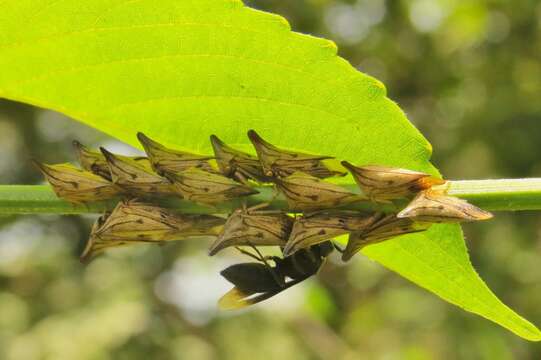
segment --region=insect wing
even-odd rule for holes
[[[106,213],[99,217],[94,223],[92,227],[90,235],[86,245],[80,257],[81,262],[86,261],[93,257],[98,253],[93,249],[95,246],[95,240],[94,235],[103,224],[108,217],[110,216],[110,212],[106,212]]]
[[[210,172],[216,172],[209,162],[214,157],[185,152],[168,148],[151,139],[142,133],[140,132],[136,134],[140,143],[141,143],[150,159],[153,169],[160,174],[163,175],[170,172],[179,172],[194,167]]]
[[[363,192],[373,200],[378,201],[386,201],[411,196],[422,190],[429,188],[434,185],[439,185],[445,183],[445,181],[434,177],[428,174],[404,169],[372,165],[357,167],[346,161],[342,161],[342,165],[348,169],[352,174],[356,182]]]
[[[94,224],[93,224],[89,239],[84,250],[80,257],[80,262],[87,262],[98,255],[102,253],[109,248],[126,246],[127,245],[132,245],[134,241],[130,242],[119,240],[109,240],[105,241],[97,235],[110,216],[112,212],[106,212],[105,214],[98,218]]]
[[[303,281],[304,279],[299,280],[291,280],[286,282],[284,287],[275,290],[271,290],[259,293],[247,293],[236,287],[233,288],[221,297],[218,302],[218,306],[223,310],[238,310],[258,303],[268,299],[297,284]]]
[[[215,236],[220,232],[225,219],[210,215],[191,215],[179,214],[151,204],[140,203],[132,200],[119,203],[110,214],[99,219],[93,227],[87,248],[83,254],[83,258],[90,257],[108,248],[140,243],[158,243],[173,240],[180,240],[196,236]]]
[[[226,247],[247,245],[258,246],[271,246],[273,245],[284,246],[287,241],[293,225],[293,219],[285,214],[281,213],[275,214],[255,214],[239,209],[232,213],[228,219],[224,227],[222,232],[210,248],[209,255],[213,255]]]
[[[278,188],[285,196],[290,210],[307,211],[314,211],[329,208],[337,207],[366,199],[363,196],[352,193],[337,185],[326,182],[318,178],[302,173],[298,172],[283,179],[275,179],[275,183]]]
[[[264,175],[262,165],[257,157],[247,153],[239,151],[228,146],[215,135],[211,135],[210,139],[220,171],[223,175],[244,183],[249,179],[261,182],[269,182],[270,178]]]
[[[80,164],[82,168],[93,173],[102,177],[110,181],[111,180],[111,176],[109,168],[107,162],[105,158],[101,153],[92,151],[79,142],[75,140],[73,142],[73,146],[75,150]]]
[[[258,193],[258,191],[246,185],[241,184],[233,180],[221,175],[207,172],[196,168],[192,168],[178,173],[171,173],[167,176],[172,181],[176,191],[186,199],[199,203],[212,205],[237,198]]]
[[[46,179],[52,187],[57,196],[70,202],[75,203],[81,203],[106,200],[117,197],[121,193],[120,189],[105,179],[88,171],[80,169],[68,163],[51,165],[40,163],[34,160],[34,163],[44,175]]]
[[[225,310],[235,310],[247,307],[256,303],[258,303],[251,298],[252,294],[247,294],[242,291],[237,287],[233,287],[233,288],[223,295],[218,301],[218,305],[220,309]]]
[[[263,301],[305,280],[319,271],[324,263],[326,256],[332,252],[333,248],[329,241],[306,249],[284,258],[273,258],[276,266],[271,268],[263,264],[248,265],[242,264],[234,265],[221,274],[236,286],[225,294],[219,301],[220,308],[228,310],[233,309],[240,309]],[[277,280],[277,278],[285,280],[281,285]]]
[[[91,150],[76,140],[73,141],[73,146],[75,150],[80,164],[82,168],[106,179],[111,181],[111,175],[110,171],[109,166],[105,157],[101,152]],[[131,159],[143,165],[149,165],[150,163],[146,157],[132,157],[120,155],[114,155],[121,159]]]
[[[217,236],[221,231],[225,222],[223,218],[211,215],[199,214],[182,214],[155,205],[136,203],[132,202],[127,203],[123,213],[133,218],[141,229],[132,228],[139,234],[148,234],[145,240],[152,241],[157,241],[178,240],[190,237],[209,236]]]
[[[431,225],[427,223],[419,223],[407,218],[398,218],[393,214],[383,215],[385,214],[378,214],[374,217],[378,218],[368,229],[361,231],[353,232],[350,234],[346,248],[342,256],[342,261],[347,261],[363,248],[368,245],[377,243],[388,240],[401,235],[419,232],[426,230]]]
[[[169,195],[175,193],[174,188],[170,182],[165,178],[155,174],[148,163],[143,163],[129,158],[123,157],[123,158],[111,153],[102,147],[101,150],[107,161],[111,174],[113,183],[125,190],[134,194],[145,197],[151,195]]]
[[[267,267],[265,264],[252,262],[250,263],[245,263],[235,264],[228,267],[220,272],[223,277],[246,294],[252,294],[270,291],[275,291],[282,288],[271,273],[274,269]]]
[[[314,155],[290,151],[278,148],[262,139],[254,130],[250,130],[247,135],[255,148],[262,166],[265,175],[271,177],[286,177],[298,171],[303,172],[318,178],[325,178],[335,176],[342,176],[346,174],[345,172],[333,170],[324,163],[324,160],[334,159],[335,157]]]
[[[158,242],[170,240],[177,240],[192,236],[215,235],[223,224],[224,219],[209,215],[191,215],[179,214],[155,205],[140,203],[134,201],[120,202],[97,233],[97,236],[105,240],[113,240],[151,242]]]
[[[373,222],[373,215],[359,212],[343,211],[330,211],[311,214],[297,217],[295,221],[288,241],[284,250],[284,256],[288,256],[301,249],[304,249],[331,239],[334,237],[348,233],[352,231],[360,231],[370,226]]]
[[[439,223],[475,221],[486,220],[492,218],[492,214],[473,205],[464,200],[458,198],[437,193],[433,191],[426,190],[418,194],[397,216],[400,218],[409,218],[416,221],[432,222]]]
[[[226,310],[238,309],[252,305],[274,296],[292,285],[291,281],[282,285],[278,284],[275,277],[271,272],[273,269],[261,263],[243,263],[230,266],[222,271],[221,275],[234,285],[235,287],[226,293],[218,302],[220,308]]]

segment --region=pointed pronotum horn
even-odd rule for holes
[[[236,209],[229,217],[222,231],[208,251],[211,256],[215,254],[219,251],[227,247],[248,245],[255,246],[270,246],[274,245],[281,246],[285,246],[291,231],[293,224],[293,219],[284,213],[269,213],[246,210],[244,209]]]
[[[249,186],[241,184],[233,180],[221,175],[207,172],[196,168],[191,168],[181,172],[168,174],[168,178],[172,181],[176,191],[188,200],[203,204],[211,205],[220,203],[237,198],[251,195],[259,193],[258,191]]]
[[[68,163],[49,165],[33,161],[43,174],[52,187],[57,196],[70,202],[75,203],[82,203],[100,201],[115,198],[121,194],[121,190],[109,181],[88,171],[80,169]]]
[[[400,218],[409,218],[416,221],[432,222],[436,223],[457,222],[462,222],[486,220],[494,217],[491,213],[483,210],[469,203],[465,200],[435,192],[435,191],[426,190],[419,193],[397,216]]]
[[[149,164],[129,158],[124,157],[120,157],[110,152],[103,148],[99,148],[105,157],[109,166],[113,183],[130,193],[144,197],[148,197],[154,195],[168,195],[175,194],[174,188],[168,179],[160,176],[153,171]]]
[[[435,185],[439,185],[445,183],[445,181],[434,177],[428,174],[420,172],[397,168],[374,165],[370,165],[358,167],[346,161],[341,161],[342,165],[350,171],[359,187],[371,200],[380,202],[412,196],[423,190],[427,189]]]
[[[401,235],[423,231],[431,225],[427,223],[419,223],[407,218],[398,218],[393,214],[385,214],[379,213],[374,215],[374,222],[367,228],[363,230],[351,233],[345,250],[342,256],[342,261],[348,261],[354,255],[363,248],[368,245],[377,243],[388,240]]]
[[[249,180],[253,180],[259,182],[270,182],[272,179],[265,175],[260,161],[256,156],[234,149],[223,142],[215,135],[211,135],[210,139],[215,155],[216,161],[222,174],[235,180],[245,183]]]
[[[286,198],[290,210],[305,211],[313,211],[337,207],[366,199],[364,196],[352,193],[340,186],[326,182],[318,178],[299,172],[297,172],[287,177],[274,179],[275,183],[279,191],[283,193]]]
[[[72,143],[81,166],[84,169],[111,181],[111,175],[108,163],[104,155],[100,152],[91,150],[75,139]],[[144,166],[148,166],[150,163],[146,157],[139,156],[133,157],[114,154],[118,159],[130,159]]]
[[[289,239],[283,252],[286,257],[298,251],[331,239],[337,236],[346,234],[353,231],[360,231],[371,225],[374,221],[373,214],[353,211],[345,211],[336,210],[332,211],[325,211],[297,217],[294,223]]]
[[[165,241],[178,240],[201,236],[217,236],[221,231],[226,219],[210,215],[199,215],[181,214],[152,204],[139,202],[134,200],[120,202],[110,215],[98,219],[92,230],[89,242],[81,258],[90,258],[108,248],[140,243],[157,243]]]
[[[281,149],[263,140],[254,130],[249,130],[248,136],[255,148],[264,171],[264,174],[269,177],[285,177],[291,175],[295,172],[299,171],[318,178],[325,178],[335,176],[342,176],[347,173],[331,169],[328,165],[324,163],[324,160],[334,159],[334,157],[328,156],[315,155]]]
[[[210,165],[209,160],[213,159],[213,156],[200,155],[173,149],[166,147],[151,139],[139,131],[137,137],[139,141],[144,148],[149,158],[154,170],[161,175],[171,172],[179,172],[194,167],[210,172],[215,172],[214,168]]]

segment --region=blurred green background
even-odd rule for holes
[[[95,216],[48,216],[0,217],[0,359],[422,359],[540,359],[541,345],[527,342],[493,324],[446,303],[360,255],[345,266],[333,257],[320,276],[240,314],[218,312],[215,301],[230,287],[217,272],[238,259],[230,252],[210,259],[205,255],[208,242],[194,241],[172,243],[162,247],[142,246],[111,251],[85,267],[77,261]],[[460,179],[541,176],[541,5],[536,1],[365,0],[351,1],[323,0],[247,0],[250,6],[286,16],[294,30],[336,40],[340,54],[360,70],[385,82],[390,97],[398,103],[434,146],[433,161],[447,178]],[[498,213],[494,221],[464,226],[472,261],[482,277],[502,300],[537,324],[541,326],[541,229],[539,213],[523,212],[514,214]],[[129,148],[58,113],[0,100],[0,182],[11,184],[41,184],[42,176],[27,162],[32,156],[47,162],[74,161],[70,140],[78,139],[92,146],[103,145],[116,152],[131,153]]]

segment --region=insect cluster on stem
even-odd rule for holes
[[[141,133],[136,134],[146,153],[147,157],[131,157],[114,154],[103,148],[98,151],[90,150],[77,141],[73,142],[81,168],[68,164],[47,165],[35,162],[59,197],[73,203],[84,203],[119,198],[116,208],[104,214],[95,222],[81,259],[86,261],[110,248],[141,243],[158,243],[204,236],[216,238],[208,250],[211,256],[228,247],[233,247],[257,261],[231,265],[220,273],[235,286],[218,301],[223,309],[239,308],[260,302],[314,275],[321,269],[328,255],[336,249],[342,253],[342,260],[347,261],[365,246],[428,229],[432,223],[472,221],[490,219],[491,214],[433,187],[444,184],[443,180],[422,172],[377,165],[356,166],[346,161],[341,162],[342,168],[329,163],[335,158],[281,149],[264,140],[253,129],[247,133],[257,155],[246,153],[226,144],[215,135],[209,137],[215,156],[195,154],[166,147]],[[271,183],[287,202],[288,210],[269,210],[266,204],[237,208],[229,216],[185,214],[160,205],[160,198],[176,197],[208,206],[257,194],[254,185]],[[359,202],[389,203],[398,199],[408,199],[409,203],[399,211],[390,213],[342,209],[346,205]],[[345,175],[350,172],[361,192],[354,192],[324,179]],[[279,246],[282,256],[262,256],[260,246]],[[343,250],[332,242],[339,235],[348,235],[347,246]]]

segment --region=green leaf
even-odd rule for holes
[[[137,147],[135,132],[141,131],[166,144],[203,152],[210,152],[209,135],[215,133],[231,144],[247,144],[246,131],[252,127],[275,144],[317,153],[328,154],[357,163],[384,164],[437,173],[429,162],[431,146],[408,121],[398,106],[387,98],[384,86],[378,81],[357,71],[344,60],[336,56],[336,46],[330,41],[292,32],[283,18],[244,7],[240,1],[228,0],[95,0],[82,2],[75,0],[0,0],[0,96],[59,111]],[[365,253],[389,268],[456,305],[490,319],[529,340],[541,340],[539,330],[501,303],[486,286],[472,268],[459,226],[434,226],[427,234],[407,236],[368,248]]]
[[[426,233],[411,235],[406,235],[380,244],[376,246],[370,246],[363,250],[364,254],[426,289],[435,293],[445,300],[471,312],[475,313],[495,322],[524,338],[533,341],[539,341],[541,337],[538,329],[532,324],[515,313],[498,299],[490,290],[472,267],[464,241],[461,227],[448,224],[430,228]]]

